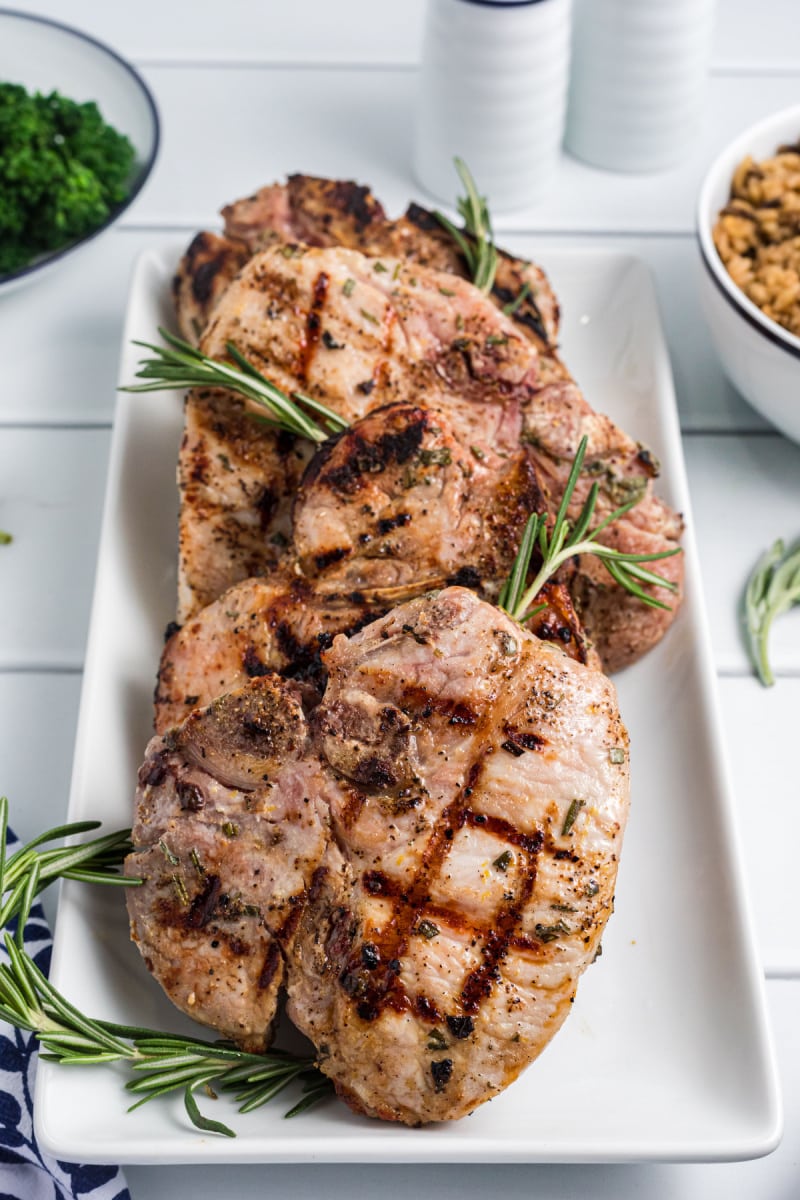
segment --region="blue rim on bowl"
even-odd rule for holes
[[[702,264],[722,297],[754,328],[774,344],[793,356],[800,359],[800,338],[789,332],[770,318],[742,291],[729,274],[713,242],[712,231],[718,215],[728,197],[728,189],[722,203],[713,196],[722,182],[729,189],[736,166],[749,153],[762,158],[773,156],[783,139],[777,131],[772,144],[761,144],[765,136],[784,125],[794,128],[795,132],[800,132],[800,106],[796,105],[765,118],[747,129],[721,151],[707,172],[701,188],[697,209],[697,234]]]
[[[32,14],[0,6],[0,18],[8,17],[56,29],[93,47],[111,59],[129,75],[143,97],[152,121],[152,144],[145,158],[136,162],[135,167],[136,175],[130,192],[124,201],[114,209],[96,229],[56,250],[45,254],[13,272],[0,276],[0,289],[7,284],[15,283],[34,273],[45,266],[49,266],[89,243],[116,221],[137,197],[150,175],[157,156],[160,144],[160,122],[157,105],[150,89],[141,75],[127,60],[105,43],[81,30],[52,18]]]

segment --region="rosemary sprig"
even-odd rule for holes
[[[680,548],[648,554],[628,554],[597,542],[598,535],[632,509],[642,498],[637,496],[605,517],[593,530],[589,531],[599,492],[598,482],[594,482],[578,517],[573,523],[567,519],[567,514],[585,457],[587,440],[585,436],[580,442],[552,530],[548,531],[547,513],[533,514],[529,517],[511,573],[500,592],[498,603],[515,620],[523,623],[545,606],[531,607],[542,586],[571,557],[584,554],[598,557],[614,580],[628,592],[649,606],[665,609],[671,607],[642,589],[644,584],[676,591],[676,585],[641,564],[670,557],[680,552]],[[541,565],[531,584],[526,586],[531,559],[537,547],[541,556]]]
[[[140,881],[122,876],[117,869],[132,848],[129,830],[123,830],[77,845],[41,849],[46,843],[99,828],[101,822],[87,821],[60,826],[40,835],[7,857],[6,848],[8,817],[8,799],[0,796],[0,930],[5,928],[27,905],[26,912],[37,895],[56,879],[65,878],[135,887]]]
[[[9,961],[0,965],[0,1015],[18,1027],[37,1034],[43,1060],[69,1065],[92,1065],[125,1062],[134,1075],[124,1085],[134,1098],[128,1112],[151,1100],[176,1091],[183,1091],[186,1112],[195,1128],[234,1138],[235,1132],[223,1123],[206,1117],[199,1110],[195,1096],[198,1087],[232,1093],[242,1114],[265,1104],[296,1079],[304,1080],[306,1095],[286,1116],[294,1115],[330,1093],[331,1085],[318,1074],[312,1059],[301,1059],[276,1051],[263,1055],[245,1053],[223,1042],[211,1042],[87,1018],[53,986],[7,931],[3,937]]]
[[[262,375],[244,356],[232,342],[226,342],[226,350],[237,366],[207,356],[184,340],[159,327],[158,332],[168,345],[162,347],[141,340],[133,343],[153,352],[156,357],[142,359],[135,377],[148,381],[121,388],[124,392],[146,392],[199,387],[225,388],[261,406],[270,414],[265,420],[273,426],[319,443],[348,427],[348,422],[318,401],[297,391],[288,395]],[[310,417],[304,409],[308,409],[321,420]]]
[[[464,229],[460,230],[443,214],[437,210],[433,214],[456,242],[469,270],[473,284],[486,294],[491,293],[497,268],[498,256],[486,198],[480,195],[470,171],[461,158],[455,157],[454,164],[467,194],[457,198],[457,209],[464,222]]]
[[[91,1065],[124,1062],[134,1075],[124,1086],[135,1098],[129,1111],[159,1096],[182,1090],[187,1114],[197,1129],[232,1137],[236,1134],[226,1125],[203,1116],[194,1095],[201,1086],[212,1096],[211,1088],[232,1093],[241,1113],[264,1105],[297,1078],[304,1082],[304,1095],[285,1116],[289,1117],[304,1111],[333,1092],[331,1084],[316,1069],[312,1058],[297,1058],[277,1050],[263,1055],[246,1053],[223,1041],[212,1042],[89,1018],[68,1001],[43,974],[23,948],[23,931],[33,902],[40,891],[56,878],[74,878],[82,881],[137,886],[142,881],[122,876],[118,871],[131,847],[127,829],[79,845],[41,849],[44,844],[98,827],[98,822],[78,822],[48,831],[6,857],[8,801],[0,797],[0,929],[17,917],[16,935],[3,932],[8,961],[0,964],[0,1017],[38,1036],[43,1059],[69,1065]]]
[[[745,630],[749,652],[761,683],[765,686],[772,686],[775,681],[768,657],[768,644],[771,627],[775,619],[800,602],[800,542],[786,551],[782,540],[778,539],[759,559],[747,582],[744,599]]]

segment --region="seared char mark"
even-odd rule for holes
[[[266,954],[262,968],[258,978],[258,988],[261,990],[268,990],[282,962],[282,957],[278,945],[275,941],[271,941],[268,946]]]
[[[315,564],[319,570],[323,570],[347,557],[350,552],[349,547],[337,547],[315,557]]]
[[[514,307],[513,318],[517,323],[527,327],[542,341],[545,346],[550,346],[549,335],[540,311],[530,291],[529,290],[522,300]],[[519,294],[514,292],[509,288],[495,283],[492,289],[492,294],[499,306],[504,307],[515,303]]]
[[[362,477],[381,473],[394,466],[401,466],[410,462],[420,451],[424,434],[430,423],[430,414],[418,408],[404,427],[398,430],[390,430],[382,434],[374,441],[366,441],[356,435],[353,439],[349,458],[347,462],[326,472],[325,479],[341,495],[349,497],[356,493],[362,485]]]
[[[247,646],[243,659],[243,667],[246,675],[250,678],[264,676],[270,672],[270,668],[265,665],[260,659],[256,648],[252,644]]]
[[[482,581],[480,572],[474,566],[465,566],[459,568],[455,574],[447,579],[448,586],[460,586],[476,590],[480,589]]]
[[[392,887],[394,902],[392,917],[376,940],[379,950],[379,963],[365,975],[358,950],[351,955],[340,978],[349,995],[359,997],[357,1011],[362,1020],[369,1022],[376,1020],[387,1006],[398,1012],[409,1010],[412,1001],[401,974],[400,962],[407,949],[409,938],[428,909],[432,882],[441,874],[443,862],[450,852],[454,831],[464,826],[470,796],[480,775],[481,765],[476,762],[468,771],[467,782],[453,802],[445,810],[430,835],[415,876],[398,892]],[[366,890],[375,895],[387,895],[387,881],[374,871],[365,882]]]
[[[517,730],[505,723],[502,731],[507,735],[506,739],[502,744],[503,749],[516,756],[520,756],[527,751],[541,751],[547,744],[546,739],[541,735],[535,733]]]
[[[321,315],[324,308],[330,282],[330,277],[322,270],[316,277],[313,284],[311,304],[306,317],[305,334],[300,353],[298,374],[300,379],[304,381],[308,379],[311,362],[322,334],[322,319]]]
[[[202,809],[205,805],[205,798],[201,790],[197,785],[187,782],[179,782],[176,786],[181,808],[192,812],[196,812]]]
[[[258,512],[262,529],[265,530],[269,528],[276,513],[279,503],[279,499],[274,490],[268,487],[264,487],[255,505]]]
[[[193,929],[200,929],[206,926],[213,916],[220,896],[221,888],[221,882],[218,875],[207,875],[203,887],[195,896],[186,917],[186,926]]]
[[[468,975],[461,993],[461,1003],[465,1013],[475,1015],[499,978],[499,966],[507,952],[510,940],[518,927],[523,912],[532,895],[536,879],[538,848],[534,853],[520,852],[521,863],[517,872],[518,885],[516,892],[507,892],[508,900],[504,902],[494,916],[492,927],[486,935],[482,949],[483,962],[480,967]]]

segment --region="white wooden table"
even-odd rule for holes
[[[41,284],[0,299],[0,528],[13,530],[14,544],[3,549],[0,599],[0,790],[10,795],[17,832],[26,837],[61,819],[65,812],[115,392],[116,365],[130,269],[139,251],[213,224],[219,204],[294,170],[367,180],[392,213],[420,192],[409,173],[411,121],[424,1],[236,0],[141,0],[131,5],[102,4],[100,0],[17,0],[18,7],[67,21],[107,41],[139,65],[155,93],[163,121],[163,148],[152,180],[121,224]],[[700,177],[717,148],[751,121],[796,101],[800,90],[800,29],[796,0],[721,0],[705,122],[682,167],[665,175],[631,177],[596,171],[565,157],[549,197],[538,207],[496,222],[505,245],[546,262],[548,249],[577,245],[619,247],[642,257],[654,271],[674,368],[726,734],[784,1091],[786,1131],[781,1147],[767,1159],[743,1164],[576,1167],[416,1167],[128,1168],[134,1199],[272,1195],[388,1198],[407,1191],[463,1200],[491,1193],[509,1197],[664,1197],[787,1200],[800,1195],[800,941],[795,915],[798,887],[794,839],[800,808],[797,738],[800,721],[800,610],[781,622],[772,649],[778,684],[767,693],[752,679],[738,636],[737,603],[748,568],[769,541],[800,535],[800,449],[770,430],[723,379],[697,303],[693,208]]]

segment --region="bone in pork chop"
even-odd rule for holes
[[[451,588],[400,606],[352,637],[339,636],[323,657],[329,676],[322,704],[305,714],[294,683],[270,677],[257,678],[151,743],[140,776],[133,852],[125,868],[146,882],[128,894],[134,936],[151,970],[180,1007],[249,1047],[267,1043],[280,979],[289,991],[288,1015],[316,1045],[319,1064],[353,1109],[408,1124],[461,1117],[505,1087],[540,1053],[566,1017],[582,970],[594,959],[611,906],[628,802],[627,738],[610,681],[530,634],[465,588]]]

